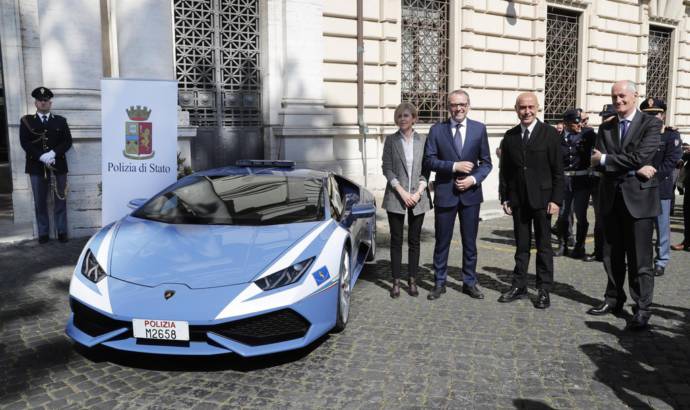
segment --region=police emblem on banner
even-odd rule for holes
[[[123,152],[125,157],[139,160],[152,158],[155,153],[152,148],[153,141],[152,128],[152,122],[147,122],[152,110],[144,106],[131,106],[126,111],[130,121],[125,122],[125,148]]]

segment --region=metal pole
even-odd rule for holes
[[[363,35],[363,0],[357,0],[357,112],[359,132],[362,137],[362,145],[364,176],[364,187],[368,186],[368,177],[367,156],[366,143],[367,127],[364,118],[364,75],[363,68],[364,64],[363,57],[364,52]]]

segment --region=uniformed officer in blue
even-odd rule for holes
[[[661,135],[661,140],[653,161],[653,165],[657,170],[656,176],[659,184],[659,192],[661,203],[661,214],[657,216],[656,231],[657,239],[654,275],[659,277],[663,275],[670,258],[670,215],[671,205],[674,194],[674,188],[673,171],[682,155],[681,140],[679,132],[671,126],[666,126]],[[641,103],[640,110],[648,114],[655,116],[665,123],[666,117],[666,103],[660,98],[649,98]]]
[[[554,256],[568,255],[574,258],[581,259],[585,257],[585,241],[589,225],[587,221],[587,210],[591,186],[589,175],[589,166],[591,151],[595,141],[596,135],[591,128],[582,128],[581,115],[576,109],[569,109],[563,114],[564,130],[561,136],[561,147],[564,169],[564,200],[556,223],[558,234],[558,249],[554,252]],[[575,245],[572,251],[568,252],[568,232],[572,230],[570,226],[573,212],[575,213],[576,225],[576,232]]]
[[[26,115],[21,118],[20,125],[20,143],[26,154],[25,172],[29,174],[33,193],[38,233],[38,242],[42,244],[48,242],[50,235],[48,209],[48,196],[52,194],[54,199],[54,218],[57,237],[60,242],[68,242],[67,229],[66,189],[68,168],[65,153],[72,147],[72,139],[69,127],[65,118],[50,112],[52,104],[53,92],[45,87],[38,87],[32,91],[31,96],[35,99],[36,113],[32,115]]]

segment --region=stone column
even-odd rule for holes
[[[100,209],[101,199],[99,193],[101,151],[100,146],[101,131],[100,110],[100,81],[103,76],[102,34],[100,1],[88,0],[37,0],[37,8],[41,54],[42,84],[54,91],[53,112],[65,116],[70,126],[73,138],[73,147],[67,154],[69,170],[68,183],[68,228],[70,236],[81,236],[90,234],[100,227]],[[27,84],[27,93],[38,84]]]
[[[333,115],[324,109],[323,59],[324,55],[323,30],[323,7],[322,0],[284,0],[281,5],[283,9],[282,34],[282,88],[281,109],[279,113],[279,133],[282,137],[281,156],[288,159],[293,159],[300,163],[315,166],[327,166],[335,161],[333,154]]]
[[[117,66],[120,78],[175,80],[174,65],[174,48],[172,6],[172,2],[156,0],[117,0],[113,2],[116,19],[114,23],[117,36],[116,52],[117,56]]]

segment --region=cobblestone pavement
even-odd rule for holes
[[[418,299],[403,294],[397,301],[389,298],[390,279],[385,214],[379,212],[378,262],[367,267],[353,293],[351,320],[345,332],[324,337],[305,350],[250,360],[231,355],[218,358],[162,358],[77,349],[63,333],[69,310],[67,295],[71,271],[85,240],[73,240],[67,244],[52,243],[39,247],[30,241],[0,247],[0,408],[15,408],[373,408],[578,408],[582,409],[649,408],[690,408],[690,327],[687,320],[690,315],[690,253],[674,252],[666,275],[657,280],[651,330],[638,333],[624,332],[625,317],[593,317],[585,314],[586,309],[600,301],[606,280],[602,265],[557,257],[551,309],[537,310],[526,300],[501,305],[495,301],[509,286],[513,262],[512,221],[506,217],[481,222],[478,271],[486,300],[474,300],[461,293],[459,242],[452,248],[449,290],[440,300],[431,302],[424,297],[432,285],[433,215],[428,213],[423,234],[421,283],[423,289]],[[673,242],[680,240],[680,220],[674,217]],[[530,295],[535,296],[533,274]]]

